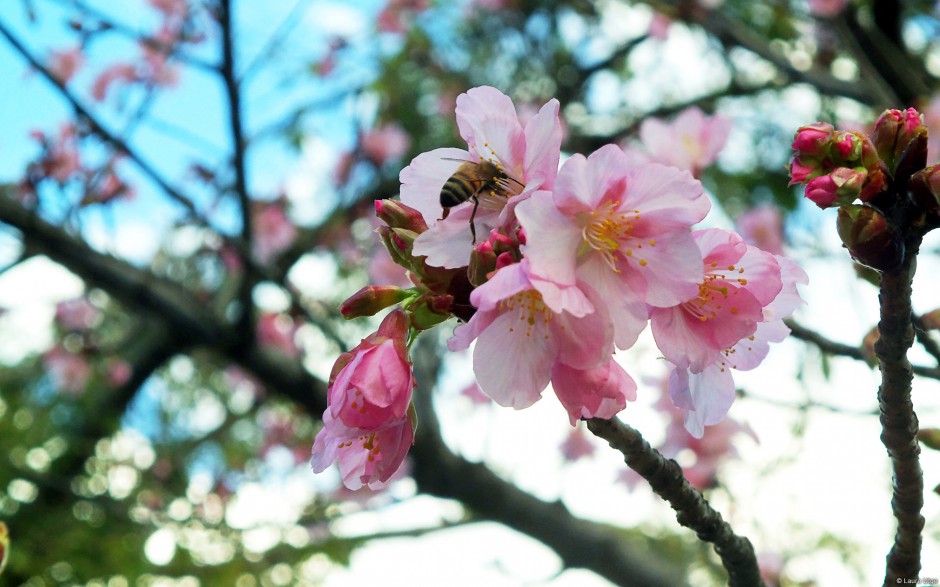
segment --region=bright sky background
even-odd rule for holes
[[[813,400],[858,412],[876,408],[877,373],[851,360],[833,360],[829,381],[822,380],[814,352],[794,340],[777,346],[761,368],[735,377],[741,388],[772,401],[738,400],[730,415],[751,425],[760,438],[760,445],[742,438],[739,461],[729,461],[722,478],[734,496],[716,491],[712,501],[738,532],[749,536],[760,551],[799,551],[825,531],[861,545],[862,584],[879,584],[895,526],[890,511],[890,473],[876,418],[811,409],[806,416],[802,440],[790,434],[798,413],[775,404]],[[563,498],[576,514],[603,521],[633,525],[649,523],[680,531],[669,508],[642,486],[631,492],[614,480],[621,460],[600,442],[597,457],[568,467],[556,450],[567,431],[567,417],[550,393],[535,407],[519,412],[493,407],[472,409],[455,395],[469,380],[466,357],[453,357],[453,374],[441,389],[446,407],[441,414],[443,432],[453,448],[472,460],[485,458],[496,470],[543,499]],[[515,587],[598,587],[610,584],[580,571],[559,572],[558,558],[526,537],[486,522],[417,537],[380,540],[355,552],[350,570],[332,570],[325,584],[329,587],[368,583],[428,585]],[[835,255],[836,260],[797,258],[810,275],[810,286],[802,291],[808,303],[796,316],[800,322],[838,341],[856,344],[877,320],[877,291],[859,284],[837,242],[834,214],[807,209],[802,230],[791,235],[800,244],[811,243]],[[80,294],[81,283],[44,259],[36,259],[0,277],[0,305],[11,311],[0,319],[0,360],[11,360],[46,347],[51,341],[48,329],[54,303]],[[214,160],[225,155],[221,117],[206,116],[203,105],[220,103],[218,84],[188,69],[179,88],[166,93],[155,108],[156,117],[176,121],[200,139],[168,138],[147,127],[137,139],[147,159],[172,178],[179,179],[190,154]],[[44,82],[29,71],[4,42],[0,47],[0,181],[15,181],[36,149],[26,136],[37,125],[52,132],[69,113]],[[342,104],[313,124],[314,132],[299,163],[274,146],[264,148],[251,159],[251,179],[255,192],[272,196],[284,185],[307,221],[323,213],[323,205],[310,196],[323,186],[321,174],[326,170],[349,129],[340,120],[350,106]],[[232,524],[243,528],[259,522],[259,514],[288,521],[312,488],[327,489],[337,480],[329,474],[316,478],[304,468],[292,473],[274,461],[271,470],[284,473],[243,489],[230,515]],[[361,2],[313,2],[295,30],[297,55],[323,44],[329,33],[367,34],[362,15],[374,12],[380,1]],[[144,204],[123,209],[111,226],[102,218],[101,241],[135,260],[144,260],[157,245],[158,236],[175,218]],[[423,497],[406,500],[378,513],[364,513],[342,521],[332,531],[352,534],[400,529],[457,518],[455,505]],[[940,455],[926,449],[921,456],[928,490],[924,512],[927,519],[923,577],[940,577],[940,548],[936,540],[940,497],[928,491],[940,483]],[[786,567],[792,580],[816,579],[821,587],[840,587],[860,582],[827,553],[805,552]],[[0,16],[34,47],[60,47],[61,19],[42,2],[40,28],[25,28],[18,1],[0,5]],[[243,38],[265,39],[289,11],[292,2],[259,3],[240,1]],[[653,386],[641,386],[641,399],[624,413],[624,419],[641,430],[654,445],[661,439],[664,420],[648,406],[656,399]],[[915,289],[915,310],[923,313],[936,307],[940,262],[935,253],[921,256]],[[639,381],[660,379],[664,371],[648,340],[622,356],[625,367]],[[914,399],[923,427],[940,427],[940,383],[917,380]],[[249,92],[249,109],[260,113],[283,100],[261,80]],[[101,44],[75,85],[86,88],[99,64],[111,61],[111,49]],[[148,542],[148,555],[157,562],[175,546],[165,531]],[[127,3],[126,22],[142,27],[154,18],[152,11]],[[0,261],[7,262],[16,253],[9,238],[0,236]],[[138,190],[139,203],[161,197],[144,183]],[[252,539],[261,551],[271,536],[263,526]],[[681,57],[695,44],[670,46],[666,54]],[[393,498],[407,497],[408,485],[391,490]],[[249,127],[262,124],[261,114],[249,116]],[[931,237],[924,251],[935,251],[940,243]],[[914,353],[915,363],[928,364],[924,353]],[[349,71],[350,76],[370,75],[367,69]],[[107,7],[110,3],[100,0],[90,4]]]

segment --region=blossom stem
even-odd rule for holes
[[[919,461],[920,448],[917,440],[918,422],[911,399],[913,371],[906,354],[915,338],[912,320],[911,294],[913,277],[916,269],[916,255],[921,241],[918,233],[907,246],[908,255],[900,269],[882,274],[879,295],[881,314],[879,325],[880,337],[874,348],[882,373],[882,382],[878,392],[882,431],[881,438],[888,452],[893,470],[893,488],[892,509],[898,525],[894,543],[887,556],[885,585],[895,585],[905,579],[918,578],[921,566],[920,558],[924,518],[922,514],[924,483],[922,470]]]
[[[763,586],[753,547],[749,539],[735,534],[728,523],[723,520],[721,514],[712,508],[703,495],[686,480],[679,465],[673,460],[667,459],[647,442],[637,430],[616,419],[608,420],[593,418],[586,421],[588,428],[592,433],[608,442],[610,446],[623,454],[626,464],[649,482],[655,493],[668,502],[677,514],[677,521],[682,525],[695,531],[699,539],[713,544],[729,576],[729,586],[734,587],[744,587]]]

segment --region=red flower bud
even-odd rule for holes
[[[420,212],[396,200],[387,199],[375,200],[375,209],[377,217],[384,222],[391,228],[397,228],[404,229],[419,234],[427,230],[427,225],[423,217]]]
[[[880,157],[886,164],[890,173],[895,174],[903,155],[907,160],[905,164],[908,176],[918,169],[923,168],[926,163],[926,146],[927,130],[923,123],[921,116],[915,109],[910,108],[902,112],[898,110],[886,110],[876,122],[872,137],[872,141]]]
[[[381,286],[369,285],[361,289],[342,303],[340,309],[342,316],[347,319],[374,315],[385,308],[396,304],[404,300],[411,294],[407,291],[396,286]]]
[[[843,243],[857,262],[880,271],[892,270],[900,265],[904,256],[904,244],[897,229],[889,223],[883,214],[871,206],[863,205],[845,205],[839,208],[837,223],[838,233]]]
[[[812,124],[800,127],[795,134],[792,147],[799,154],[819,158],[823,157],[829,152],[829,144],[834,132],[834,128],[831,124],[823,122],[816,122]]]

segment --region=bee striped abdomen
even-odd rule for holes
[[[476,187],[464,179],[455,175],[450,177],[444,185],[440,193],[440,203],[443,208],[451,208],[469,200],[476,193]]]

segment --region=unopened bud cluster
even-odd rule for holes
[[[805,196],[821,208],[839,207],[838,234],[854,259],[862,264],[880,271],[890,271],[900,266],[905,258],[905,238],[911,230],[924,232],[940,225],[940,166],[926,167],[927,147],[927,129],[920,114],[913,107],[906,110],[886,110],[876,122],[871,136],[851,131],[838,131],[828,123],[818,122],[799,128],[793,142],[794,155],[788,167],[791,175],[790,185],[805,184]]]

